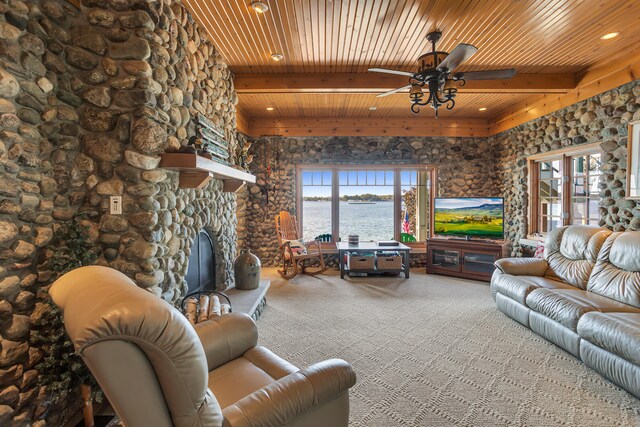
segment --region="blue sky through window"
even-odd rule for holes
[[[347,196],[363,194],[388,195],[393,195],[394,187],[394,172],[390,170],[343,170],[338,172],[338,179],[340,187],[340,193]],[[307,197],[329,196],[331,192],[331,171],[302,171],[302,184],[304,187],[304,196]],[[417,171],[413,170],[402,170],[400,173],[401,186],[413,186],[417,185]]]
[[[475,207],[480,206],[484,204],[495,204],[499,205],[503,203],[503,199],[499,198],[450,198],[452,199],[444,198],[435,198],[435,208],[447,209],[469,207]]]

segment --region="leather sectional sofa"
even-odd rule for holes
[[[585,226],[569,226],[560,228],[550,233],[546,241],[544,259],[530,258],[510,258],[498,260],[491,284],[491,290],[498,309],[580,359],[588,366],[636,396],[640,398],[640,232],[631,231],[613,233],[607,229]]]

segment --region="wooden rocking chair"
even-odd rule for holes
[[[319,274],[327,270],[321,250],[320,243],[316,240],[305,243],[299,240],[299,236],[296,218],[285,211],[281,211],[275,217],[276,231],[278,238],[279,250],[282,260],[283,266],[278,271],[284,279],[290,279],[294,277],[300,272],[312,275]]]

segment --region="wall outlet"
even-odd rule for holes
[[[110,214],[122,214],[122,196],[110,196]]]

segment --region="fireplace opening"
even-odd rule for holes
[[[188,267],[185,279],[188,287],[187,295],[193,292],[212,291],[216,290],[216,263],[214,245],[213,241],[209,233],[203,229],[196,237],[193,243],[190,256],[188,262]]]

